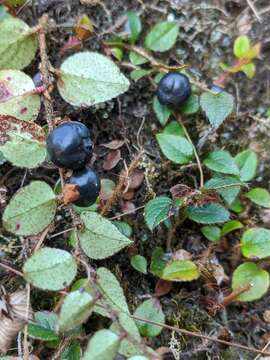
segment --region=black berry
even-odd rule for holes
[[[190,83],[188,77],[182,74],[174,72],[170,72],[161,78],[160,82],[159,82],[156,94],[158,99],[161,104],[165,105],[169,105],[175,107],[179,106],[185,102],[191,94],[191,88]]]
[[[95,203],[100,191],[100,180],[97,174],[92,170],[87,168],[80,171],[74,171],[71,177],[67,179],[66,183],[76,185],[78,191],[81,196],[75,201],[75,205],[83,207],[87,207]]]
[[[92,153],[93,144],[90,138],[90,133],[88,129],[84,124],[77,122],[67,122],[62,124],[53,130],[49,135],[47,139],[47,149],[50,156],[52,162],[59,167],[77,170],[83,168],[86,164],[88,160]]]

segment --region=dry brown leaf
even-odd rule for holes
[[[128,189],[135,189],[139,188],[142,183],[144,179],[144,172],[142,170],[136,169],[130,177],[126,180],[125,185],[126,186],[128,186]]]
[[[183,249],[180,249],[173,253],[172,258],[172,260],[176,261],[179,260],[190,260],[192,257],[192,255],[187,251]]]
[[[121,151],[119,150],[111,150],[107,155],[103,163],[103,169],[106,170],[110,170],[114,168],[118,163],[121,159]]]
[[[155,293],[154,295],[158,297],[163,296],[167,294],[171,291],[172,287],[172,282],[167,281],[162,279],[159,279],[156,284],[155,289]]]
[[[121,140],[114,140],[108,143],[106,143],[100,144],[100,145],[111,150],[116,150],[120,148],[124,145],[125,141]]]
[[[63,200],[65,205],[69,204],[70,203],[75,202],[80,196],[80,194],[78,190],[76,185],[72,184],[65,184],[63,191]]]

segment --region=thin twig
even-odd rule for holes
[[[204,176],[200,159],[195,146],[193,143],[193,142],[181,118],[180,114],[179,114],[175,112],[174,114],[176,118],[176,119],[182,127],[185,134],[187,138],[192,146],[197,163],[200,174],[200,188],[203,188],[204,184]]]
[[[7,265],[0,262],[0,267],[1,267],[7,271],[15,274],[21,277],[25,276],[23,274],[23,273]]]
[[[262,20],[258,13],[256,8],[251,0],[246,0],[248,5],[254,14],[257,19],[261,24]]]
[[[270,345],[270,340],[269,340],[266,345],[262,348],[262,351],[268,350],[267,349]],[[259,360],[261,356],[260,355],[259,353],[254,359],[255,360]]]

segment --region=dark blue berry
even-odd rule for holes
[[[49,135],[47,139],[47,149],[51,160],[56,166],[64,168],[72,169],[76,170],[81,169],[85,166],[90,157],[92,153],[93,144],[90,137],[90,133],[88,129],[84,124],[77,122],[67,122],[62,124],[53,130]]]
[[[174,72],[170,72],[163,76],[159,82],[156,94],[158,99],[161,104],[176,107],[178,107],[184,103],[188,98],[191,94],[191,88],[189,80],[187,76],[179,73]]]
[[[213,84],[211,87],[211,91],[217,94],[218,94],[224,91],[225,90],[221,87],[217,85]]]
[[[99,195],[100,189],[100,180],[97,174],[92,170],[87,168],[80,171],[74,171],[71,177],[67,179],[66,183],[76,185],[78,191],[80,196],[74,203],[75,205],[83,207],[87,207],[95,203]]]

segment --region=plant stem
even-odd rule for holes
[[[174,111],[174,115],[180,125],[181,125],[186,136],[193,148],[194,153],[198,167],[200,175],[200,188],[203,188],[204,184],[204,176],[200,159],[195,146],[188,132],[188,131],[183,123],[183,122],[179,113],[175,112]]]

